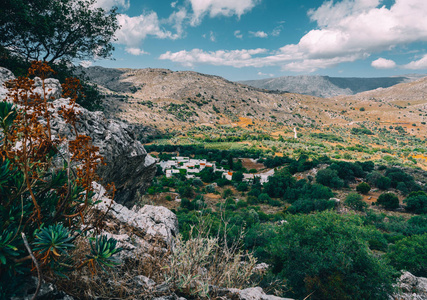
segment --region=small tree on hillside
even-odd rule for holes
[[[369,184],[365,183],[367,182],[363,182],[361,183],[356,187],[356,191],[361,193],[363,194],[367,194],[370,190],[371,189],[369,185]]]
[[[393,193],[384,193],[379,196],[376,203],[382,206],[387,209],[395,209],[399,207],[399,200],[397,196]]]
[[[363,211],[367,208],[367,204],[362,200],[363,198],[362,196],[358,194],[353,192],[348,195],[345,200],[345,204],[354,210]]]

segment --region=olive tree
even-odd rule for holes
[[[95,0],[3,0],[0,10],[0,46],[6,49],[12,54],[19,56],[26,61],[41,60],[51,63],[61,61],[70,61],[74,59],[89,59],[95,57],[108,58],[114,48],[112,44],[115,32],[118,28],[117,15],[115,7],[108,11],[94,6]]]

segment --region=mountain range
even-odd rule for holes
[[[425,124],[427,120],[427,77],[416,80],[416,76],[409,77],[389,78],[388,83],[404,81],[386,88],[381,88],[377,85],[371,84],[376,89],[349,96],[351,85],[356,91],[357,82],[367,82],[372,79],[347,80],[348,94],[329,91],[334,97],[322,98],[306,94],[264,90],[236,82],[232,82],[220,77],[188,71],[173,71],[165,69],[112,69],[97,67],[85,69],[86,75],[97,84],[106,96],[104,105],[107,116],[115,117],[133,124],[161,131],[176,130],[185,132],[185,128],[202,125],[211,126],[252,126],[256,131],[283,125],[320,126],[336,125],[341,126],[354,126],[361,123],[371,126],[386,126],[397,125],[405,127],[415,135],[426,136]],[[305,84],[315,77],[293,77],[296,83]],[[388,81],[377,79],[379,83]]]
[[[342,95],[353,95],[362,92],[379,88],[386,88],[401,83],[411,82],[426,76],[426,74],[410,74],[401,76],[389,77],[363,78],[353,77],[344,77],[314,76],[285,76],[281,77],[257,80],[239,81],[240,83],[262,89],[303,94],[326,98]]]

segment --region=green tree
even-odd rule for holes
[[[55,62],[59,60],[71,61],[75,59],[90,59],[96,56],[104,58],[109,57],[114,49],[112,43],[115,32],[118,28],[117,15],[115,8],[109,11],[94,7],[95,0],[3,0],[0,11],[0,45],[8,49],[13,54],[23,57],[26,61],[39,60],[50,62]]]
[[[377,178],[375,182],[375,184],[379,189],[384,190],[388,190],[391,186],[391,179],[387,177],[382,176],[378,178]]]
[[[393,193],[384,193],[380,195],[377,200],[377,203],[387,209],[395,209],[399,207],[399,200],[397,196]]]
[[[362,221],[358,216],[352,215],[341,216],[331,212],[323,212],[312,215],[297,215],[288,217],[287,221],[270,241],[268,248],[270,262],[274,272],[287,280],[287,286],[294,293],[288,295],[301,299],[311,294],[311,299],[388,299],[388,294],[392,292],[392,286],[394,270],[380,258],[372,253],[368,246],[367,239],[368,234],[362,225]]]
[[[406,210],[407,210],[414,213],[421,214],[426,214],[427,212],[427,194],[424,192],[421,191],[417,192],[413,192],[402,202],[406,203]]]
[[[392,265],[399,270],[406,270],[417,276],[427,277],[427,233],[422,235],[416,235],[402,239],[395,244],[390,246],[390,249],[386,256],[390,259]]]
[[[367,208],[367,204],[362,200],[363,198],[360,194],[356,193],[349,193],[345,199],[344,203],[351,208],[355,210],[362,211],[363,211]]]
[[[239,171],[235,172],[232,175],[232,181],[238,182],[242,182],[242,181],[244,177],[243,172]]]
[[[344,186],[344,181],[338,177],[338,171],[330,168],[325,168],[327,169],[319,170],[316,176],[316,181],[321,184],[332,188],[340,188]]]
[[[361,183],[356,187],[356,191],[362,193],[362,194],[366,194],[369,193],[370,189],[371,189],[369,185],[369,184],[365,183],[367,182],[363,182]]]
[[[268,182],[264,184],[264,192],[266,193],[271,197],[275,198],[279,198],[283,197],[287,189],[291,187],[295,184],[295,179],[290,173],[283,171],[279,171],[279,172],[274,175],[275,176],[270,177]]]

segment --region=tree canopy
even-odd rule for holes
[[[52,63],[60,60],[67,61],[74,59],[89,59],[95,57],[108,58],[114,48],[112,44],[115,31],[119,28],[115,7],[109,11],[94,7],[95,0],[4,0],[0,8],[0,45],[27,61],[42,60]]]

